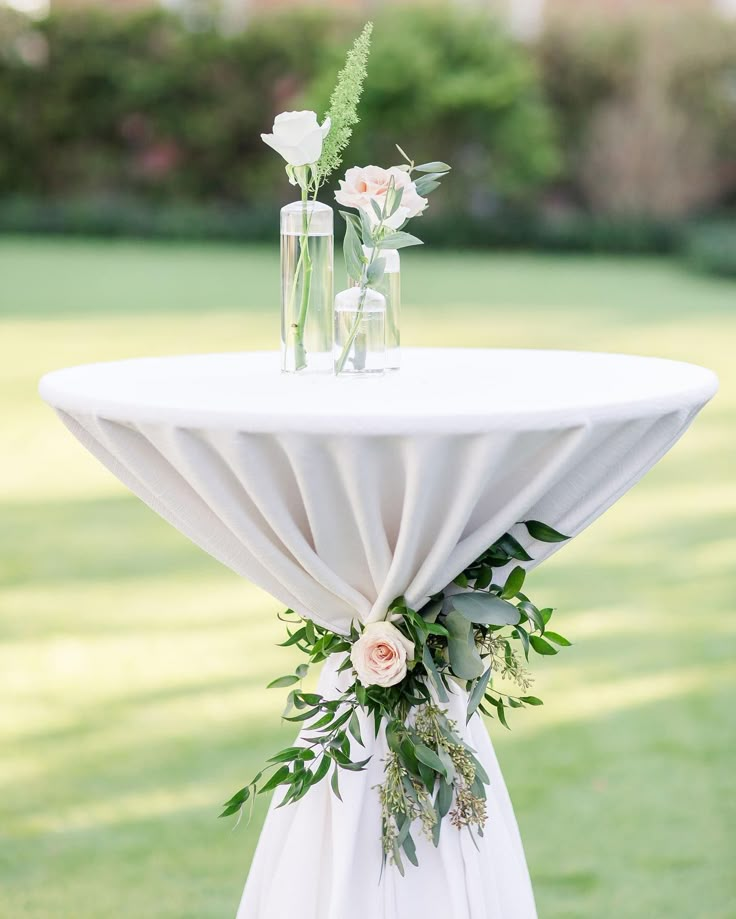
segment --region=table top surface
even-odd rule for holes
[[[657,358],[590,352],[474,349],[404,349],[401,370],[375,379],[282,374],[278,352],[253,352],[144,358],[79,366],[49,373],[40,381],[40,394],[51,406],[72,414],[90,414],[131,424],[164,423],[192,427],[220,427],[254,431],[283,431],[389,433],[449,431],[470,432],[499,428],[549,428],[600,420],[633,418],[702,406],[717,390],[717,379],[711,371],[695,365]]]

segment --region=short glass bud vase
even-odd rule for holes
[[[382,294],[370,288],[351,287],[336,295],[334,313],[334,371],[339,376],[381,375],[385,371],[386,341],[385,323],[386,317],[386,301]]]
[[[328,205],[313,201],[297,201],[281,209],[281,315],[282,371],[287,372],[309,372],[328,373],[332,372],[333,258],[333,211]]]
[[[385,259],[385,269],[381,281],[376,284],[375,289],[384,296],[386,303],[386,371],[397,371],[400,367],[400,307],[401,303],[400,262],[400,256],[398,250],[393,250],[380,250],[378,255]],[[370,260],[372,253],[372,248],[364,247],[365,256]]]

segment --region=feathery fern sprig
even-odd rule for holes
[[[367,63],[373,26],[372,22],[368,22],[348,52],[344,67],[338,75],[326,114],[331,120],[331,128],[324,141],[321,155],[315,169],[315,191],[342,162],[342,153],[348,144],[353,132],[353,127],[359,120],[357,109],[367,72]]]

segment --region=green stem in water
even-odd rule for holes
[[[309,308],[313,265],[309,249],[309,228],[310,220],[307,206],[308,202],[308,190],[305,182],[302,186],[302,233],[300,237],[300,254],[295,271],[294,282],[292,289],[290,314],[292,311],[300,274],[302,275],[301,298],[299,313],[297,320],[293,327],[295,370],[301,370],[307,366],[307,356],[304,344],[305,325]]]
[[[367,264],[364,265],[360,283],[360,298],[355,320],[341,353],[335,365],[335,373],[338,374],[342,372],[353,344],[358,333],[367,294],[368,282],[367,278],[369,269],[377,257],[378,247],[374,246],[371,251],[371,257]],[[383,224],[381,221],[376,230],[376,234],[380,237],[380,232],[383,228]]]

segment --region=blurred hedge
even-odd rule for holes
[[[603,23],[581,18],[553,21],[535,46],[519,46],[492,18],[454,8],[388,8],[376,15],[375,39],[359,125],[348,153],[349,163],[394,162],[396,141],[418,158],[446,158],[456,169],[435,198],[421,230],[434,243],[628,251],[669,251],[678,247],[689,218],[736,203],[736,26],[705,15],[641,15]],[[279,158],[259,140],[277,111],[304,106],[323,111],[346,48],[360,24],[352,14],[303,10],[254,18],[242,32],[224,34],[211,22],[188,23],[159,9],[123,15],[103,9],[61,10],[36,23],[0,7],[0,229],[259,239],[274,234],[276,208],[291,196]]]
[[[0,25],[0,195],[131,195],[157,201],[181,199],[255,205],[290,195],[280,159],[259,140],[277,112],[304,104],[323,112],[346,50],[357,28],[356,20],[307,10],[254,19],[243,32],[225,35],[213,28],[191,30],[178,18],[159,10],[123,16],[97,10],[57,13],[36,24],[6,15]],[[393,11],[377,21],[367,89],[361,107],[361,123],[350,152],[350,162],[395,162],[397,141],[421,158],[442,158],[457,166],[451,196],[470,207],[494,208],[499,200],[526,197],[552,174],[557,164],[551,121],[541,100],[531,61],[488,17],[452,16],[437,10]]]

